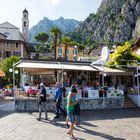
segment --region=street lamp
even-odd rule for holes
[[[76,61],[77,55],[77,46],[75,44],[74,49],[74,61]]]
[[[8,71],[13,73],[13,90],[14,100],[14,104],[16,100],[15,84],[15,74],[18,74],[18,70],[15,70],[15,66],[19,64],[21,61],[22,60],[19,61],[15,63],[13,62],[12,68],[8,69],[10,70]]]
[[[18,70],[15,70],[15,66],[19,63],[20,63],[20,61],[16,63],[13,62],[13,67],[9,69],[9,72],[11,72],[13,77],[13,89],[14,103],[15,103],[16,96],[15,89],[15,74],[18,74],[19,73]]]
[[[13,88],[15,85],[15,74],[18,74],[19,73],[18,70],[13,70],[13,68],[10,68],[9,71],[11,73],[13,73]]]
[[[19,73],[18,70],[15,70],[15,74],[18,74]]]
[[[13,72],[13,69],[11,68],[10,67],[9,72]]]

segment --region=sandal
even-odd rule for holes
[[[67,134],[71,135],[71,134],[68,130]]]
[[[70,137],[72,138],[71,139],[76,140],[78,139],[74,137]]]

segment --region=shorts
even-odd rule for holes
[[[76,120],[75,119],[73,112],[67,112],[68,118],[71,123],[72,123]]]

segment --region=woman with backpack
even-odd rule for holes
[[[70,125],[69,129],[67,133],[68,134],[72,137],[70,138],[76,139],[74,136],[73,132],[74,126],[77,122],[76,123],[74,114],[75,108],[75,104],[76,106],[77,102],[74,97],[75,97],[76,93],[77,95],[77,90],[78,89],[74,88],[72,90],[71,88],[71,93],[68,94],[67,103],[67,112],[68,118],[70,122]]]

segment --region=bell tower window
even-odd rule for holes
[[[24,22],[24,27],[26,27],[26,22]]]

